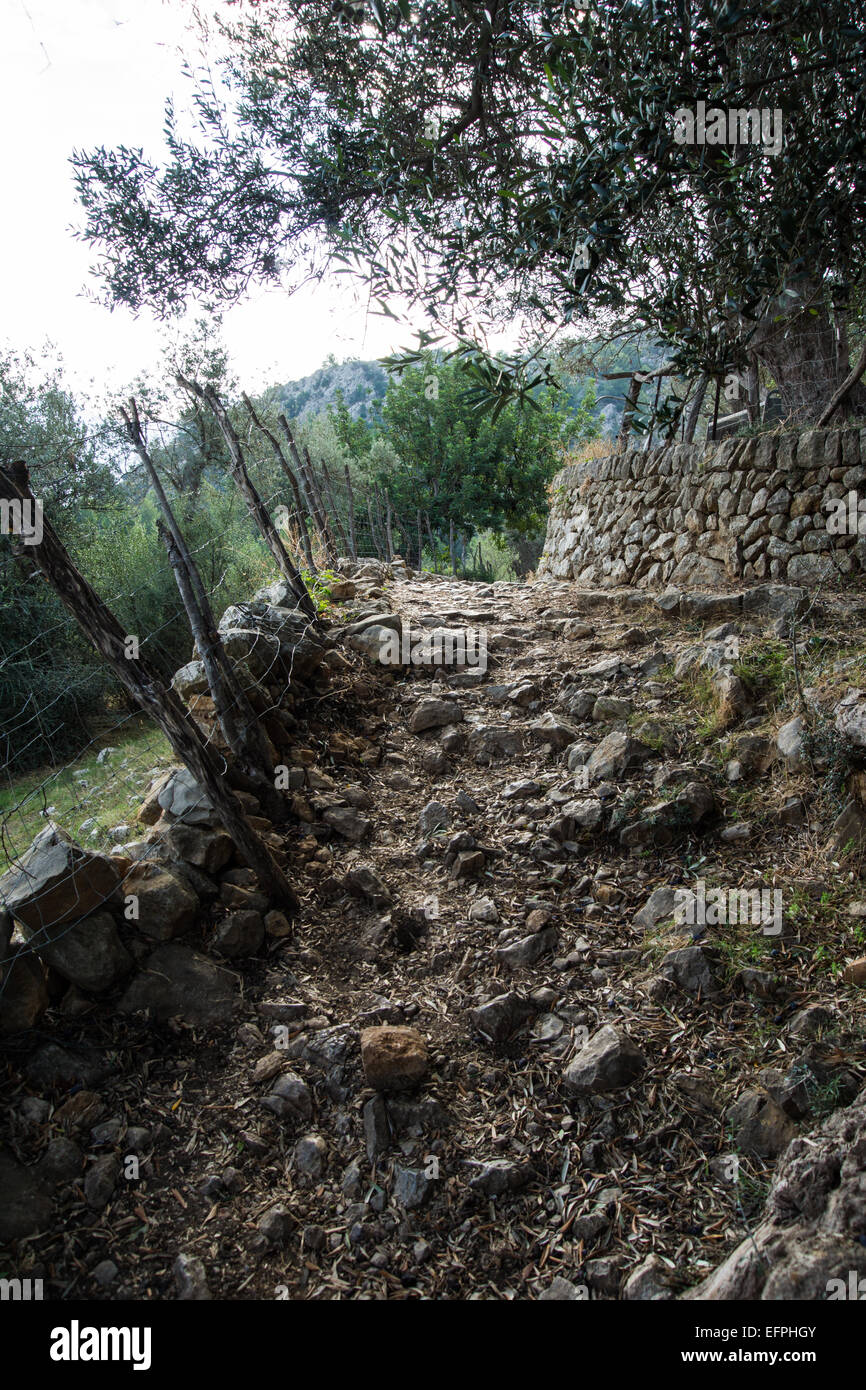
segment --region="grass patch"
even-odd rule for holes
[[[61,769],[46,767],[31,770],[0,789],[0,822],[3,836],[0,845],[0,870],[4,870],[27,849],[35,836],[52,820],[77,839],[82,821],[95,818],[97,835],[92,838],[89,829],[81,835],[81,844],[90,849],[105,850],[113,844],[107,830],[120,823],[133,826],[153,771],[170,766],[176,760],[162,732],[142,716],[133,716],[127,724],[105,736],[95,738],[87,752]],[[117,749],[105,764],[97,763],[97,754],[107,745]]]
[[[793,667],[789,651],[778,641],[752,645],[733,666],[733,673],[741,679],[751,697],[771,708],[776,708],[783,700],[789,683],[794,684]]]

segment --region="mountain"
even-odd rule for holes
[[[387,372],[379,362],[353,359],[340,363],[331,358],[318,370],[307,376],[272,388],[272,394],[289,418],[302,418],[326,411],[328,406],[336,404],[336,392],[341,389],[346,404],[353,418],[368,418],[374,400],[383,398],[387,387]]]
[[[338,363],[332,357],[320,368],[306,377],[272,387],[270,394],[290,418],[303,418],[321,413],[336,402],[337,391],[341,389],[346,404],[353,419],[375,417],[374,402],[383,398],[387,389],[388,373],[378,361],[353,359]],[[599,341],[590,340],[577,355],[577,362],[571,370],[562,364],[557,372],[570,408],[576,411],[589,384],[595,384],[597,400],[593,413],[600,422],[605,436],[615,436],[618,431],[629,381],[622,378],[613,380],[605,379],[604,371],[635,369],[651,370],[662,362],[660,349],[646,345],[611,345],[599,352]]]

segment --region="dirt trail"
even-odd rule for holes
[[[822,767],[780,755],[774,730],[792,716],[788,668],[776,681],[777,615],[678,617],[631,599],[625,608],[559,584],[485,586],[427,577],[371,586],[355,612],[391,608],[419,632],[439,626],[486,630],[488,670],[390,672],[351,652],[344,682],[306,724],[306,785],[297,792],[288,866],[303,900],[293,934],[231,972],[240,997],[232,1026],[211,1032],[102,1014],[68,1022],[59,1041],[93,1064],[71,1084],[98,1098],[99,1110],[63,1127],[26,1101],[49,1094],[34,1075],[10,1086],[10,1126],[17,1155],[32,1163],[60,1136],[91,1161],[140,1153],[139,1177],[118,1179],[108,1206],[93,1207],[69,1153],[69,1176],[57,1180],[55,1232],[22,1245],[16,1272],[44,1275],[54,1296],[98,1298],[242,1298],[400,1298],[671,1297],[702,1280],[754,1228],[779,1154],[864,1084],[862,993],[827,968],[862,953],[849,903],[865,896],[856,863],[824,854],[835,808],[824,800]],[[669,888],[696,883],[783,891],[784,921],[776,934],[755,923],[675,925]],[[411,1026],[426,1038],[430,1067],[416,1088],[383,1096],[364,1083],[359,1030],[379,1023]],[[810,635],[838,651],[847,641],[831,613]],[[580,1052],[604,1030],[598,1057]],[[735,664],[755,652],[749,681]]]

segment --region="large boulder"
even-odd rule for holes
[[[79,920],[100,909],[120,886],[118,867],[107,857],[84,850],[64,831],[52,824],[38,834],[17,865],[0,878],[0,907],[4,908],[30,932]]]
[[[125,895],[136,898],[138,916],[131,919],[142,933],[158,940],[168,940],[183,933],[193,924],[199,904],[198,898],[188,884],[160,863],[145,860],[137,863],[129,870],[124,883]]]
[[[578,1097],[615,1090],[629,1085],[641,1075],[646,1067],[646,1059],[629,1037],[611,1025],[605,1025],[580,1049],[564,1073],[564,1084],[567,1091]]]
[[[367,1083],[380,1091],[397,1090],[413,1086],[421,1080],[428,1070],[429,1060],[427,1045],[423,1035],[415,1028],[402,1026],[381,1025],[362,1029],[361,1034],[362,1062]]]
[[[596,747],[587,762],[588,778],[590,783],[609,780],[638,767],[652,756],[652,749],[624,732],[616,731],[607,735]]]
[[[851,1106],[838,1110],[811,1135],[793,1138],[777,1168],[760,1223],[713,1273],[682,1296],[687,1300],[704,1301],[750,1300],[773,1301],[805,1300],[818,1301],[862,1298],[866,1266],[866,1090],[862,1091]]]
[[[213,830],[203,827],[180,824],[172,825],[164,837],[164,845],[169,858],[193,865],[209,874],[213,874],[224,868],[233,856],[235,848],[233,839],[222,829]]]
[[[866,696],[859,690],[851,690],[837,705],[835,715],[836,729],[858,748],[866,748]]]
[[[430,696],[421,699],[415,707],[408,720],[408,727],[410,731],[417,733],[459,722],[463,719],[462,709],[452,701]]]
[[[179,696],[187,703],[195,696],[209,694],[209,689],[204,664],[199,660],[193,660],[178,670],[172,680],[172,687]]]
[[[212,1027],[227,1023],[232,1013],[234,994],[230,976],[202,954],[175,941],[157,947],[151,954],[142,970],[130,983],[118,1004],[119,1011],[127,1013],[147,1012],[160,1021],[177,1016],[196,1026]]]
[[[254,599],[252,602],[232,606],[226,610],[219,622],[218,628],[230,659],[246,663],[256,679],[270,683],[286,679],[306,679],[316,670],[328,649],[328,644],[313,628],[308,618],[298,611]]]
[[[561,750],[577,740],[579,736],[579,730],[568,721],[551,712],[546,712],[530,723],[529,728],[529,735],[533,742],[539,744],[549,744],[554,750]]]
[[[110,989],[127,975],[133,967],[132,957],[123,946],[113,919],[108,912],[95,914],[73,925],[51,929],[46,942],[44,932],[33,939],[40,943],[34,947],[37,954],[64,978],[84,990],[97,993]]]
[[[360,630],[349,633],[345,638],[346,645],[358,652],[373,664],[382,664],[388,666],[401,665],[403,654],[399,631],[378,621],[371,621]]]
[[[181,767],[172,770],[158,789],[156,795],[157,804],[169,819],[182,822],[188,825],[217,826],[219,821],[208,793],[194,778],[187,768]]]

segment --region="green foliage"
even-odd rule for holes
[[[813,408],[835,376],[830,306],[834,285],[861,288],[866,261],[866,224],[860,214],[866,183],[866,31],[861,0],[709,0],[705,5],[596,3],[587,7],[514,0],[506,6],[438,0],[412,10],[403,0],[376,0],[370,24],[352,23],[332,0],[275,0],[266,7],[240,7],[218,28],[214,56],[223,89],[203,64],[195,93],[197,139],[186,139],[169,105],[165,167],[126,147],[74,154],[86,237],[97,250],[108,297],[114,302],[177,309],[191,294],[227,301],[245,294],[251,282],[301,281],[323,245],[337,264],[367,279],[372,306],[388,314],[399,297],[437,332],[453,334],[482,395],[527,398],[548,379],[548,365],[521,352],[490,359],[476,344],[471,310],[496,327],[520,314],[537,336],[588,319],[650,334],[680,371],[717,373],[744,366],[753,352],[777,380],[787,408]],[[679,143],[672,117],[700,102],[723,111],[753,108],[782,112],[783,144]],[[780,349],[779,325],[796,321],[799,331]]]
[[[463,372],[455,362],[427,356],[420,366],[408,368],[391,378],[382,408],[383,428],[395,459],[388,470],[374,457],[375,480],[387,488],[401,514],[413,518],[418,509],[429,514],[433,533],[447,535],[450,524],[463,533],[508,525],[519,531],[536,530],[544,513],[546,487],[562,461],[561,445],[567,422],[548,391],[536,402],[534,410],[522,410],[513,402],[495,417],[476,410]],[[580,429],[591,428],[588,415],[580,420]]]
[[[328,417],[332,423],[336,437],[350,457],[358,458],[369,453],[373,436],[369,426],[363,419],[354,419],[348,408],[341,388],[336,388],[334,405],[328,408]]]
[[[30,357],[9,352],[0,358],[0,462],[22,459],[29,465],[33,490],[80,570],[130,633],[140,637],[142,652],[167,679],[191,657],[191,637],[171,568],[156,529],[157,506],[139,466],[125,467],[116,422],[89,425],[57,368],[45,368]],[[77,625],[39,573],[25,546],[17,546],[0,538],[0,757],[11,773],[64,758],[88,741],[88,725],[100,714],[126,700],[105,663],[79,633]],[[149,382],[135,383],[145,418],[167,423],[175,407],[181,428],[151,427],[154,458],[199,567],[217,618],[230,603],[247,597],[271,575],[272,563],[233,484],[226,481],[224,457],[208,420]],[[189,340],[176,346],[176,364],[224,387],[227,383],[225,356],[202,328]]]

